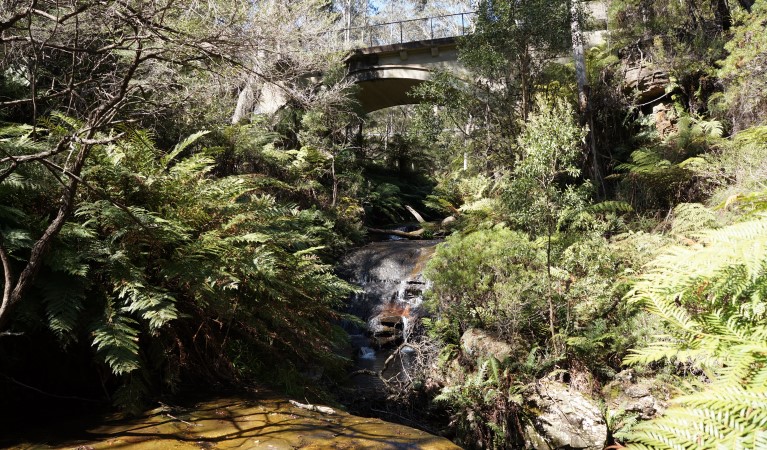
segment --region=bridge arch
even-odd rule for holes
[[[454,37],[374,47],[356,50],[347,60],[349,71],[348,76],[359,87],[358,98],[364,111],[370,112],[389,107],[417,103],[417,100],[408,95],[412,88],[428,80],[435,70],[443,70],[452,72],[459,76],[465,75],[466,70],[458,63],[456,44]]]
[[[364,111],[370,112],[390,107],[416,103],[416,100],[408,95],[414,87],[429,79],[431,73],[428,69],[404,67],[386,67],[349,74],[359,89],[357,96]]]

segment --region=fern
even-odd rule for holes
[[[643,349],[633,351],[624,362],[631,364],[645,364],[666,359],[680,361],[704,369],[713,380],[704,390],[677,398],[662,417],[636,426],[627,436],[632,443],[629,448],[650,449],[678,449],[765,448],[763,434],[767,424],[767,325],[767,217],[754,220],[700,233],[700,244],[690,247],[675,247],[656,259],[628,297],[630,301],[639,302],[666,323],[670,334]]]
[[[191,135],[186,138],[181,142],[174,147],[173,150],[162,158],[161,163],[166,169],[174,158],[175,158],[187,148],[203,136],[209,133],[209,131],[200,131]]]
[[[708,229],[717,228],[718,224],[713,212],[701,204],[693,203],[682,203],[674,207],[673,213],[672,232],[678,234],[688,236],[697,231]]]
[[[140,367],[138,354],[139,348],[138,337],[139,331],[134,327],[137,323],[134,319],[124,316],[112,311],[105,320],[97,324],[92,333],[93,337],[92,344],[103,358],[114,374],[119,375],[130,373]]]
[[[142,318],[148,322],[151,331],[155,331],[170,321],[178,318],[179,313],[175,305],[176,299],[172,296],[160,289],[152,288],[148,288],[139,283],[124,282],[121,286],[116,289],[117,297],[126,305],[122,308],[125,312],[136,313]]]
[[[78,278],[53,274],[47,278],[46,282],[42,285],[43,299],[45,306],[45,312],[48,322],[48,327],[64,345],[76,341],[77,337],[74,332],[84,306],[82,301],[86,298],[82,281]]]

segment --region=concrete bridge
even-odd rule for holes
[[[455,36],[438,39],[379,46],[355,50],[347,60],[349,71],[347,76],[359,86],[358,98],[364,111],[369,112],[393,106],[415,103],[414,99],[408,96],[412,88],[429,79],[431,73],[437,70],[451,71],[459,76],[469,74],[458,61]]]
[[[462,78],[471,76],[458,60],[456,40],[458,36],[467,35],[474,31],[475,12],[468,12],[436,17],[409,20],[345,29],[334,33],[331,39],[336,41],[340,47],[353,49],[346,61],[349,71],[347,76],[360,88],[358,98],[364,111],[370,112],[389,107],[417,103],[408,94],[412,88],[429,79],[430,75],[437,70],[449,71]],[[261,92],[257,111],[267,113],[275,111],[285,103],[278,89],[265,88]],[[592,21],[606,24],[606,7],[604,1],[596,0],[585,3]],[[605,26],[602,30],[592,31],[585,34],[587,48],[604,41]]]
[[[410,98],[407,94],[411,89],[429,78],[431,73],[437,70],[451,71],[459,76],[469,74],[458,62],[456,41],[457,37],[473,33],[476,14],[474,11],[454,14],[371,25],[343,30],[341,36],[348,48],[355,48],[347,59],[348,76],[360,89],[358,98],[364,111],[369,112],[393,106],[414,103],[414,99]]]
[[[471,75],[458,61],[456,37],[473,33],[476,13],[468,12],[430,18],[418,19],[344,30],[346,41],[355,40],[360,43],[347,59],[348,75],[360,88],[358,99],[366,113],[393,106],[416,103],[415,99],[407,96],[411,89],[429,78],[435,70],[449,71],[461,78],[468,79]],[[607,26],[607,15],[606,2],[599,0],[583,1],[587,16],[596,29],[584,33],[585,46],[589,48],[604,42]]]

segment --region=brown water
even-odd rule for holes
[[[283,398],[267,395],[259,399],[230,398],[204,402],[185,409],[162,407],[148,412],[138,419],[106,419],[100,424],[79,432],[74,430],[80,437],[58,442],[43,429],[33,435],[38,437],[10,447],[14,449],[47,449],[51,448],[88,449],[335,449],[453,449],[459,448],[446,439],[404,426],[385,422],[379,419],[357,417],[337,410],[334,414],[325,414],[296,407]]]

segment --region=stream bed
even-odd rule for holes
[[[425,266],[441,240],[389,240],[370,243],[353,251],[342,261],[339,272],[343,278],[360,287],[361,291],[350,299],[347,312],[359,318],[364,325],[346,324],[345,329],[349,334],[356,370],[367,371],[367,375],[354,376],[354,386],[367,399],[386,394],[382,381],[369,373],[380,373],[383,378],[396,379],[403,367],[407,365],[408,346],[403,347],[401,353],[397,355],[398,360],[386,367],[385,362],[396,348],[406,344],[416,337],[420,318],[424,316],[423,295],[429,284],[422,276]]]
[[[253,398],[225,398],[202,402],[188,408],[161,406],[136,419],[107,418],[87,428],[79,429],[74,425],[68,431],[68,438],[63,439],[45,435],[51,431],[43,423],[39,433],[34,433],[35,438],[20,440],[4,445],[6,438],[0,438],[0,447],[20,450],[60,448],[83,450],[110,449],[259,449],[431,449],[438,450],[459,448],[449,441],[422,431],[372,418],[362,418],[337,410],[332,413],[324,413],[297,407],[281,396],[264,394]]]

